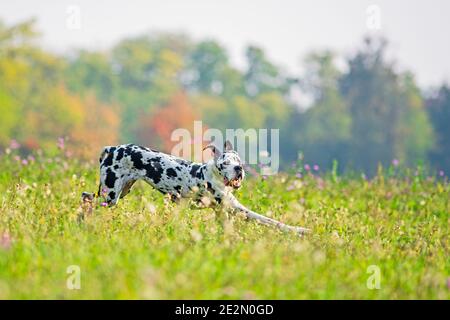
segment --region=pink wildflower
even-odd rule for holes
[[[1,248],[6,250],[10,248],[12,243],[12,239],[8,231],[4,232],[3,232],[0,237],[0,248]]]
[[[20,148],[20,144],[14,139],[13,138],[10,142],[10,144],[9,148],[13,150],[15,149],[19,149]]]
[[[63,137],[59,137],[58,139],[57,146],[59,149],[63,150],[65,147],[65,141]]]

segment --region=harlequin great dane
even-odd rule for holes
[[[226,140],[222,151],[215,145],[209,145],[203,149],[211,148],[215,157],[206,163],[196,163],[151,149],[131,144],[105,147],[100,157],[100,182],[97,197],[104,196],[108,205],[112,206],[117,204],[118,200],[126,196],[135,182],[142,179],[162,193],[170,196],[171,200],[176,202],[181,198],[191,198],[199,205],[205,207],[205,197],[212,200],[206,206],[221,205],[234,211],[245,213],[246,217],[254,219],[263,224],[273,226],[285,231],[293,231],[300,234],[308,232],[306,228],[291,226],[261,215],[246,208],[233,196],[232,191],[239,188],[245,175],[241,160],[237,152],[233,150],[231,143]],[[84,192],[82,196],[83,200],[93,200],[95,194]]]

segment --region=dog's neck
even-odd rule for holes
[[[206,172],[205,177],[207,181],[210,181],[214,188],[222,190],[226,192],[232,192],[233,188],[224,185],[223,178],[218,169],[213,159],[212,159],[205,163],[204,164],[206,168]]]

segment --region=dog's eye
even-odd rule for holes
[[[225,165],[229,165],[230,163],[231,162],[227,160],[222,163]]]

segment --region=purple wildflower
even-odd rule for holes
[[[320,169],[318,165],[317,164],[313,166],[313,168],[315,171],[319,171],[319,169]]]
[[[392,165],[396,167],[399,165],[399,160],[397,159],[393,159],[392,161]]]
[[[296,173],[296,176],[295,174],[296,178],[301,179],[302,178],[302,174],[300,173]]]
[[[108,204],[106,202],[102,202],[101,205],[102,207],[106,207]]]
[[[443,172],[445,171],[441,170],[439,172],[439,176],[443,177],[445,173]]]
[[[310,169],[311,169],[309,164],[305,164],[304,167],[304,168],[306,171],[310,171]]]
[[[28,163],[29,162],[25,159],[22,159],[21,163],[24,165],[27,165]]]

